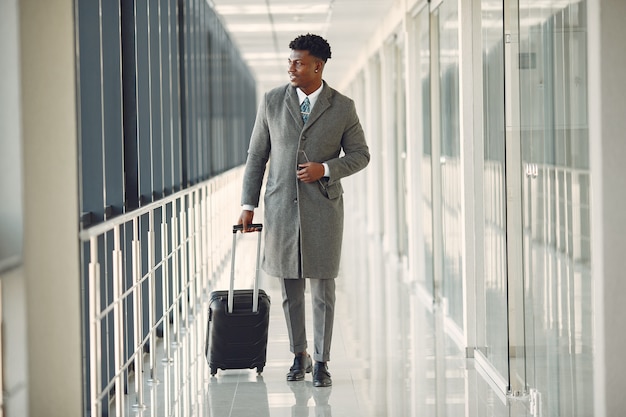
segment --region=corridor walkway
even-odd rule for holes
[[[204,356],[187,357],[190,344],[204,344],[202,336],[206,330],[204,319],[190,318],[190,326],[184,333],[180,344],[172,348],[170,361],[158,361],[157,384],[146,378],[143,407],[137,407],[136,396],[125,396],[125,415],[160,417],[170,416],[183,417],[286,417],[290,416],[347,417],[461,416],[474,417],[505,416],[509,417],[530,416],[532,407],[527,398],[512,401],[494,391],[474,367],[473,359],[466,359],[445,334],[443,321],[438,312],[430,307],[409,287],[400,289],[406,294],[393,309],[402,313],[396,318],[385,317],[378,303],[370,303],[371,314],[367,317],[353,313],[359,310],[355,303],[369,301],[357,299],[352,290],[359,277],[339,276],[336,323],[330,367],[333,379],[332,388],[313,388],[310,373],[303,382],[286,382],[285,375],[291,363],[288,338],[280,302],[280,289],[274,278],[262,277],[261,284],[272,300],[267,361],[263,374],[259,377],[254,370],[221,370],[212,378]],[[377,329],[386,330],[391,319],[407,323],[411,314],[415,319],[411,331],[398,333],[394,341],[382,334],[376,334]],[[227,288],[228,277],[226,272],[215,288]],[[381,317],[380,323],[369,322],[369,317]],[[163,357],[163,347],[159,346],[158,358]]]

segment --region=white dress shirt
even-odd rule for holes
[[[323,82],[322,85],[316,90],[308,96],[299,88],[296,89],[298,96],[300,105],[301,105],[307,96],[309,99],[311,112],[323,88]]]
[[[322,83],[320,87],[308,96],[299,88],[296,89],[299,99],[299,104],[301,105],[307,97],[309,98],[311,113],[318,98],[322,91],[324,84]],[[330,176],[328,164],[323,163],[324,169],[324,177],[328,177]]]

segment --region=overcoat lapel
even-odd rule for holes
[[[324,83],[324,87],[311,113],[306,125],[304,124],[300,110],[298,95],[295,87],[288,87],[285,96],[285,104],[289,112],[294,119],[300,126],[304,126],[305,129],[310,126],[331,106],[329,99],[333,93],[326,83]]]
[[[305,127],[305,129],[313,124],[331,105],[329,99],[331,95],[331,91],[329,87],[325,84],[321,94],[318,98],[316,103],[312,110],[312,111]]]
[[[285,105],[291,115],[299,126],[303,126],[304,122],[303,122],[301,113],[300,112],[300,107],[297,93],[294,87],[288,86],[285,96]]]

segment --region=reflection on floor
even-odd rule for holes
[[[338,281],[338,300],[332,356],[329,366],[333,379],[332,388],[314,388],[309,373],[303,382],[286,382],[285,375],[292,361],[280,300],[280,290],[274,278],[263,278],[262,286],[272,299],[267,364],[261,377],[253,370],[220,371],[212,378],[202,352],[193,358],[191,346],[204,346],[205,317],[192,318],[179,343],[171,349],[170,361],[157,361],[156,381],[145,381],[144,401],[138,401],[135,395],[126,396],[122,414],[130,416],[224,417],[341,416],[395,417],[408,416],[430,417],[455,416],[479,417],[532,416],[528,399],[510,400],[491,387],[486,377],[476,370],[472,359],[466,359],[445,334],[443,322],[438,313],[422,303],[414,290],[400,283],[397,289],[404,294],[390,312],[388,304],[385,312],[376,311],[376,303],[356,304],[358,294],[348,293],[347,286],[352,287],[351,280]],[[156,355],[161,359],[164,353],[161,345]],[[358,313],[363,308],[373,310],[365,315]],[[398,328],[390,328],[389,322],[398,322]],[[380,322],[372,322],[370,317],[381,317]],[[407,317],[419,317],[419,320],[403,320]]]

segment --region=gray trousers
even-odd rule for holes
[[[306,279],[281,279],[283,301],[282,303],[290,340],[290,349],[292,353],[304,352],[307,348],[307,341],[305,321],[305,295],[306,281],[309,281],[312,301],[313,324],[314,330],[314,345],[313,360],[326,363],[330,358],[330,350],[334,319],[335,291],[335,279]]]

